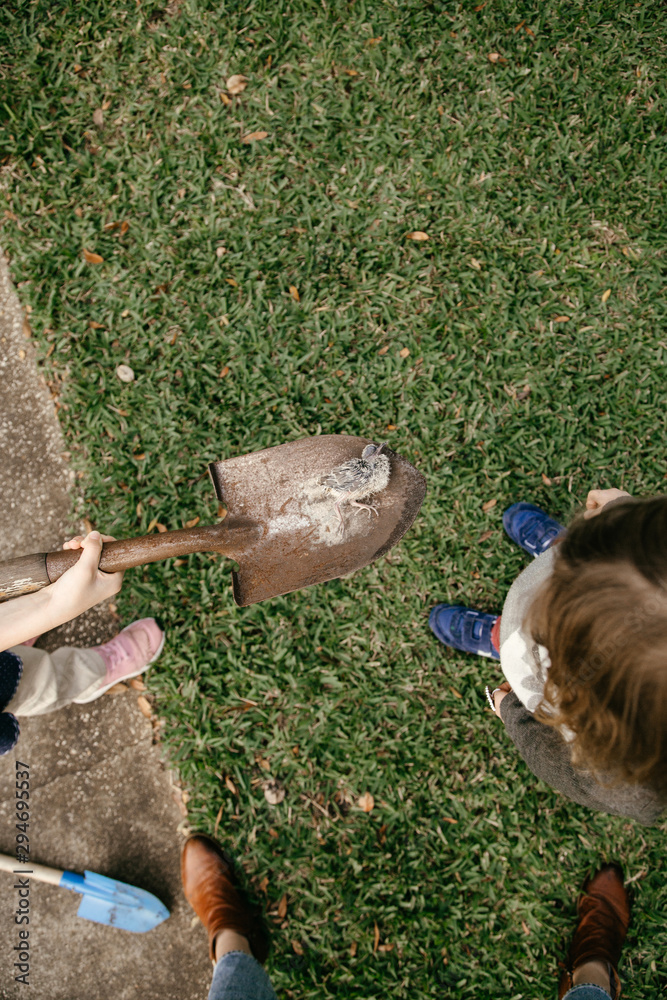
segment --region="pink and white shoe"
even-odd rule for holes
[[[145,618],[133,622],[107,643],[91,648],[101,655],[105,663],[106,673],[103,685],[88,696],[73,700],[78,704],[85,704],[96,700],[117,683],[128,680],[141,674],[149,664],[155,661],[162,651],[166,636],[153,618]]]

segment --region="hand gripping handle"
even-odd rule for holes
[[[99,565],[102,571],[111,573],[142,565],[196,552],[214,551],[235,559],[256,542],[261,534],[261,527],[249,518],[230,518],[215,525],[180,529],[167,532],[104,543]],[[78,561],[82,550],[62,550],[54,552],[34,554],[0,563],[0,602],[36,591],[54,582]]]

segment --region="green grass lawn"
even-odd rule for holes
[[[620,486],[642,495],[665,490],[666,335],[664,290],[666,8],[657,0],[431,3],[408,0],[244,0],[240,3],[136,0],[5,0],[0,15],[2,98],[0,141],[0,233],[79,476],[82,517],[120,537],[217,517],[205,463],[307,435],[342,432],[386,440],[428,477],[428,495],[415,526],[387,557],[353,577],[245,609],[233,605],[228,564],[207,555],[130,572],[118,604],[122,617],[159,614],[169,631],[166,651],[149,676],[165,749],[190,791],[190,822],[230,844],[272,915],[275,948],[269,967],[279,994],[292,999],[555,997],[555,966],[572,929],[576,893],[590,865],[617,858],[633,880],[636,909],[621,969],[627,1000],[657,997],[666,986],[665,826],[650,830],[575,806],[532,777],[485,704],[483,685],[500,677],[495,665],[442,649],[426,627],[429,606],[447,599],[496,610],[526,559],[502,534],[501,511],[518,499],[538,502],[566,521],[594,486]],[[270,777],[285,785],[285,800],[270,807],[261,786]],[[243,94],[228,96],[225,81],[235,73],[248,77]],[[126,385],[114,373],[122,363],[137,376]],[[368,791],[376,802],[368,814],[355,804]]]

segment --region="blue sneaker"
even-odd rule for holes
[[[448,647],[485,657],[499,660],[500,656],[491,643],[491,631],[499,615],[485,613],[461,606],[455,606],[447,604],[439,604],[432,608],[429,617],[429,626],[440,641]]]
[[[530,554],[536,557],[543,553],[565,529],[564,527],[535,505],[530,503],[520,502],[508,507],[503,514],[503,526],[510,539]]]

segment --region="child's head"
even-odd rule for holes
[[[573,761],[597,772],[615,773],[620,778],[667,791],[667,495],[646,500],[627,499],[613,504],[591,519],[575,518],[557,549],[554,572],[532,604],[525,625],[531,635],[549,650],[550,662],[540,720],[552,725],[566,725],[574,734]]]

